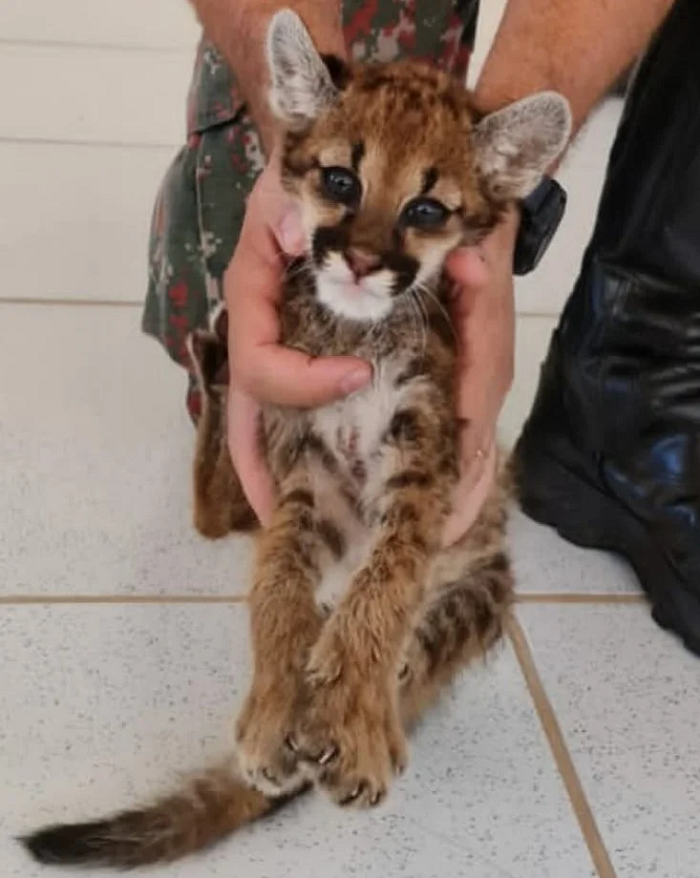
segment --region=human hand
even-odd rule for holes
[[[371,367],[367,362],[355,357],[314,358],[281,345],[278,311],[287,257],[299,255],[305,250],[304,232],[293,203],[282,187],[277,156],[273,154],[250,195],[239,241],[224,279],[224,293],[228,309],[230,382],[228,404],[228,438],[230,454],[249,502],[263,525],[268,522],[274,503],[274,486],[260,449],[259,423],[261,402],[301,408],[318,406],[344,396],[364,386],[371,379]]]
[[[496,475],[497,459],[495,437],[497,419],[513,379],[515,322],[512,266],[520,214],[514,207],[495,230],[478,247],[457,249],[448,259],[447,272],[456,284],[453,313],[460,342],[457,413],[461,425],[460,446],[461,476],[453,497],[453,511],[446,525],[443,537],[444,545],[451,545],[471,527],[492,487]]]

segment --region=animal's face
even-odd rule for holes
[[[349,318],[376,320],[387,314],[396,297],[433,279],[448,253],[467,235],[476,235],[495,221],[496,211],[482,193],[476,177],[469,134],[471,125],[464,93],[449,87],[444,78],[429,69],[405,65],[382,68],[359,68],[339,94],[338,99],[304,134],[289,136],[284,168],[289,187],[299,201],[317,279],[318,296],[333,311]]]
[[[438,70],[414,62],[346,68],[338,61],[320,58],[298,16],[283,11],[273,18],[268,41],[268,56],[272,77],[272,104],[288,130],[282,166],[286,185],[300,206],[320,300],[334,312],[350,319],[376,321],[387,315],[398,297],[427,285],[439,273],[449,252],[461,243],[473,242],[495,225],[505,204],[528,193],[563,146],[569,131],[569,114],[564,100],[551,94],[534,98],[476,122],[467,91]]]

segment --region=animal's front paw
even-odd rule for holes
[[[329,685],[339,680],[343,674],[346,667],[348,671],[352,671],[352,662],[345,644],[342,633],[335,617],[331,614],[328,618],[309,654],[306,677],[308,683],[313,687]]]
[[[387,793],[393,775],[402,772],[406,764],[406,745],[396,706],[395,680],[390,684],[378,683],[346,668],[342,676],[331,682],[320,682],[316,676],[310,688],[309,698],[289,743],[301,760],[311,766],[317,783],[340,805],[374,806],[380,803]]]
[[[253,786],[268,795],[278,797],[299,788],[307,779],[308,771],[300,763],[291,741],[298,704],[298,686],[296,680],[279,678],[255,679],[244,705],[237,723],[237,749],[239,765],[245,779]]]

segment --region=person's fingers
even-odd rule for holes
[[[458,359],[457,415],[478,429],[465,432],[465,441],[473,445],[464,452],[473,454],[484,437],[479,435],[479,429],[491,429],[497,418],[503,402],[512,384],[514,368],[515,314],[512,278],[508,275],[497,284],[493,278],[483,291],[460,287],[453,302],[453,314],[460,343]]]
[[[457,248],[449,256],[446,262],[447,273],[457,285],[472,291],[482,290],[489,293],[494,284],[512,282],[513,253],[520,221],[520,211],[515,206],[507,211],[499,224],[477,245]]]
[[[490,424],[474,425],[462,430],[459,442],[459,450],[462,473],[472,472],[472,482],[476,482],[495,442],[495,427]]]
[[[228,403],[227,436],[230,456],[246,496],[262,525],[266,526],[269,522],[274,507],[275,497],[274,483],[261,452],[259,437],[259,408],[254,399],[232,386],[229,390]]]
[[[508,296],[502,306],[495,302],[488,308],[482,309],[483,302],[477,293],[470,307],[466,307],[458,323],[458,331],[462,340],[462,350],[458,366],[459,370],[458,389],[456,402],[458,416],[464,425],[460,435],[459,449],[461,478],[455,493],[453,511],[446,528],[445,539],[448,545],[460,538],[473,524],[494,481],[496,462],[496,425],[503,401],[512,382],[513,360],[513,326]],[[495,306],[495,312],[485,314]]]
[[[317,407],[361,388],[371,379],[371,367],[367,362],[355,357],[316,358],[280,344],[278,340],[280,332],[276,303],[262,287],[257,293],[236,296],[233,312],[236,318],[229,321],[229,352],[233,372],[242,389],[257,399],[278,405],[298,407]]]
[[[474,523],[491,491],[496,478],[497,460],[497,450],[493,443],[485,456],[475,458],[472,464],[463,474],[453,494],[453,510],[444,527],[442,540],[445,547],[449,547],[462,538]]]
[[[490,276],[489,268],[479,247],[460,247],[453,251],[449,256],[446,262],[446,271],[449,277],[459,286],[474,289],[480,289],[486,286]]]
[[[304,251],[306,246],[306,242],[303,228],[297,208],[290,207],[285,213],[275,231],[276,238],[280,248],[287,256],[300,256]]]
[[[245,362],[238,362],[237,374],[246,391],[259,399],[276,405],[299,408],[315,408],[336,400],[362,388],[371,380],[372,372],[368,363],[353,357],[334,357],[318,358],[275,344],[245,348]]]
[[[252,228],[250,224],[242,231],[240,244],[232,260],[225,280],[230,312],[233,316],[229,323],[229,354],[233,372],[240,387],[250,395],[273,404],[297,407],[316,407],[342,397],[364,386],[371,378],[371,367],[366,361],[353,357],[336,357],[316,358],[281,345],[278,309],[282,278],[279,252],[269,229],[259,227],[256,239],[251,241]]]
[[[460,437],[460,479],[453,496],[453,511],[446,525],[444,539],[446,546],[454,543],[473,525],[493,485],[498,457],[495,440],[496,426],[501,407],[512,382],[514,351],[514,306],[512,268],[513,250],[519,219],[517,211],[510,211],[499,225],[477,246],[457,249],[448,258],[447,271],[455,285],[451,306],[460,343],[459,347],[456,410],[463,427]]]
[[[267,524],[274,506],[274,484],[261,451],[259,440],[260,401],[298,407],[317,406],[357,390],[372,378],[369,363],[353,357],[318,359],[282,346],[278,310],[284,278],[284,257],[301,255],[305,247],[303,227],[299,215],[281,189],[278,174],[265,170],[251,195],[239,240],[224,279],[224,293],[228,308],[228,342],[230,381],[227,430],[230,457],[239,475],[244,492],[262,524]]]

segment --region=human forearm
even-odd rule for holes
[[[475,98],[480,109],[490,111],[538,90],[553,89],[564,95],[571,105],[575,133],[607,90],[643,50],[673,4],[673,0],[509,0],[500,26],[476,87]]]
[[[265,147],[268,153],[274,143],[276,123],[267,104],[267,90],[269,79],[265,55],[265,42],[268,24],[272,15],[281,8],[293,8],[303,19],[321,52],[344,56],[345,52],[340,13],[340,0],[190,0],[196,11],[207,37],[224,56],[235,72],[251,113],[262,135]]]

